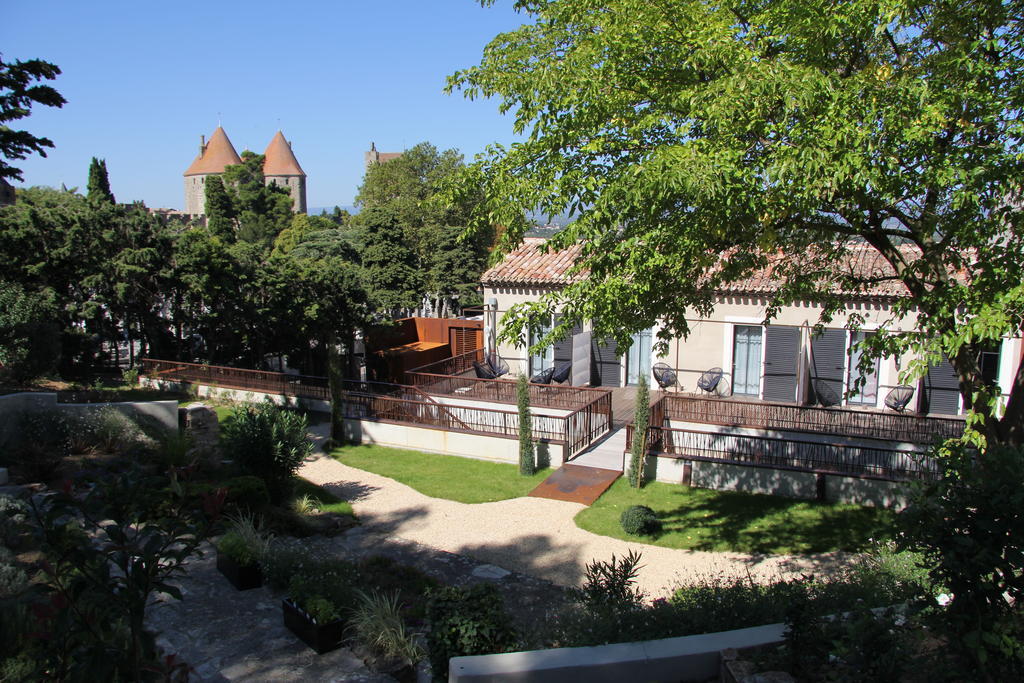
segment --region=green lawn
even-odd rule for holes
[[[627,540],[637,540],[664,547],[708,551],[730,551],[751,553],[798,554],[838,550],[857,551],[867,548],[870,539],[887,539],[893,536],[893,513],[887,510],[849,505],[838,505],[743,493],[717,491],[653,482],[638,490],[631,489],[625,479],[619,479],[596,503],[575,516],[577,525],[594,533]],[[630,505],[645,505],[653,509],[663,524],[663,530],[657,535],[644,537],[630,536],[621,529],[619,517]]]
[[[342,500],[322,487],[313,483],[303,477],[297,477],[293,494],[293,499],[306,495],[318,502],[321,512],[345,515],[355,517],[350,503]]]
[[[547,468],[530,477],[520,476],[516,465],[369,445],[337,447],[330,455],[347,465],[389,477],[407,485],[428,496],[468,503],[490,502],[525,496],[553,472]]]

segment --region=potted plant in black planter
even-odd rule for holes
[[[262,585],[262,576],[260,564],[269,544],[269,537],[260,530],[256,520],[253,516],[243,514],[231,519],[228,530],[217,543],[217,568],[232,584],[238,590],[248,590]]]
[[[352,586],[358,576],[355,566],[343,561],[314,561],[298,569],[289,582],[288,597],[282,601],[284,625],[319,655],[340,647],[344,637],[348,614],[352,607],[355,598]]]

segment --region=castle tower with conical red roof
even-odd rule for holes
[[[222,174],[226,166],[242,162],[222,127],[218,126],[208,141],[202,135],[199,154],[184,173],[185,193],[185,214],[205,214],[205,183],[208,176]]]
[[[305,213],[307,209],[306,200],[306,175],[292,152],[291,143],[286,140],[280,129],[272,139],[264,153],[264,173],[265,181],[268,185],[272,183],[288,189],[293,199],[293,211],[300,213]]]
[[[205,215],[205,180],[212,175],[222,175],[227,165],[242,164],[241,160],[223,129],[218,126],[207,143],[205,136],[201,137],[200,153],[184,173],[185,191],[185,213],[196,215]],[[264,175],[266,184],[276,184],[289,190],[293,200],[293,212],[306,213],[306,175],[291,150],[291,145],[284,137],[282,132],[278,130],[264,153]]]

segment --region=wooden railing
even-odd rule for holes
[[[405,375],[421,373],[432,375],[443,375],[448,376],[459,375],[473,370],[473,362],[481,362],[484,358],[484,350],[480,348],[469,352],[407,370]],[[407,377],[405,381],[409,384],[417,384]]]
[[[327,377],[295,375],[273,372],[152,359],[141,359],[142,374],[153,379],[194,383],[255,392],[327,400],[331,400]]]
[[[591,402],[571,413],[564,418],[565,424],[565,459],[571,458],[588,447],[611,429],[613,419],[612,410],[612,392],[603,392],[593,398]]]
[[[914,415],[900,413],[795,405],[668,394],[658,401],[664,403],[664,419],[724,426],[791,430],[922,444],[961,436],[964,430],[964,418]],[[651,425],[660,424],[652,420]]]
[[[837,443],[824,443],[777,437],[729,434],[663,427],[651,427],[648,433],[648,444],[651,454],[694,461],[703,461],[765,468],[897,481],[935,478],[938,474],[938,464],[921,452]],[[627,428],[627,444],[631,443],[635,425],[629,424]]]
[[[515,404],[515,382],[499,380],[475,380],[460,384],[456,379],[433,375],[423,375],[436,378],[435,384],[451,379],[441,392],[432,384],[413,386],[344,379],[342,402],[345,416],[350,418],[380,420],[428,426],[453,431],[470,432],[514,438],[518,436],[518,412],[493,408],[444,404],[433,397],[449,395],[458,398]],[[566,416],[531,415],[533,438],[566,445],[563,457],[570,457],[583,450],[610,429],[612,422],[611,393],[605,390],[533,385],[531,389],[531,404],[573,410]],[[210,385],[252,392],[330,400],[330,391],[327,378],[150,359],[142,359],[142,373],[150,378]],[[470,391],[455,391],[462,387],[469,387]]]
[[[407,382],[432,395],[447,396],[515,405],[517,403],[516,380],[487,380],[473,377],[448,376],[414,372],[406,373]],[[555,385],[545,385],[529,384],[530,406],[575,411],[589,404],[600,394],[611,393],[604,389]]]
[[[449,431],[470,432],[514,438],[518,437],[519,421],[519,412],[462,406],[458,406],[386,396],[346,393],[343,399],[344,414],[346,418],[397,422],[444,429]],[[532,415],[531,426],[534,438],[562,444],[565,440],[565,417],[555,416]]]

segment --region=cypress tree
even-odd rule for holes
[[[517,399],[519,418],[519,471],[521,475],[529,476],[535,473],[534,446],[532,436],[532,418],[529,403],[529,384],[527,378],[524,374],[519,374],[517,380]]]
[[[635,410],[633,440],[631,446],[631,454],[629,480],[631,487],[640,488],[643,483],[643,474],[646,451],[646,440],[650,417],[649,390],[646,377],[641,377],[636,397],[636,406]]]
[[[95,202],[102,202],[115,203],[115,199],[111,191],[105,161],[92,157],[89,169],[88,179],[87,194],[88,199]]]
[[[229,242],[233,242],[235,233],[234,228],[235,209],[233,201],[228,193],[220,176],[212,175],[205,180],[205,205],[204,209],[208,228],[212,234],[216,235]]]

